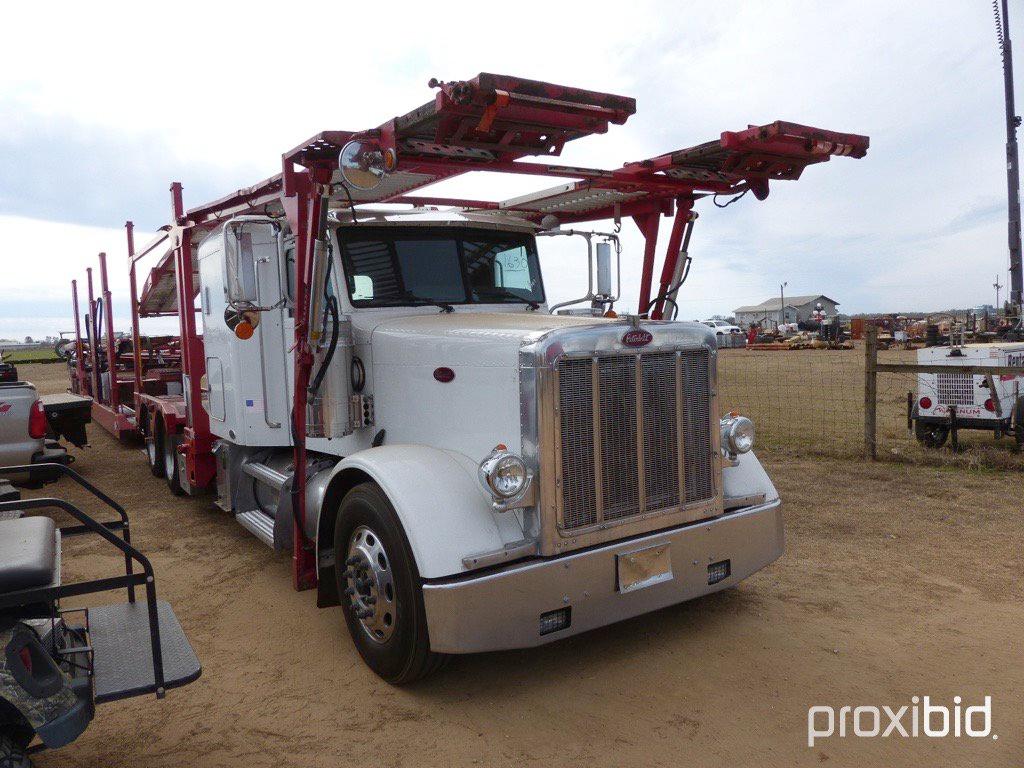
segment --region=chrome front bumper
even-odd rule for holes
[[[783,523],[780,499],[768,503],[731,512],[721,517],[558,557],[509,566],[483,575],[428,582],[423,588],[431,650],[443,653],[472,653],[536,646],[728,588],[782,556],[784,545]],[[619,592],[617,581],[617,557],[664,544],[670,549],[671,578],[627,593]],[[571,607],[571,624],[562,630],[540,635],[540,613]],[[709,584],[708,564],[730,560],[730,575],[715,584]]]

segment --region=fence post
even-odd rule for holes
[[[865,371],[864,394],[864,457],[871,460],[876,460],[876,433],[877,357],[878,348],[877,341],[877,326],[869,321],[865,325]]]

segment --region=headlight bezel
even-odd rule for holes
[[[503,445],[499,445],[479,464],[479,478],[484,488],[492,498],[492,505],[499,510],[503,510],[511,508],[526,497],[532,486],[533,475],[526,463],[521,457],[510,451]],[[499,483],[499,473],[504,469],[512,466],[519,471],[520,480],[516,488],[503,490]]]
[[[729,458],[734,460],[741,454],[749,453],[753,448],[756,441],[756,431],[752,420],[747,417],[734,413],[721,420],[721,444],[722,452]]]

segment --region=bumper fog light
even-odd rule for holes
[[[539,635],[545,635],[568,628],[571,623],[571,606],[547,612],[541,614],[539,620]]]
[[[724,560],[712,564],[708,566],[708,585],[713,585],[722,581],[730,575],[731,571],[731,560]]]

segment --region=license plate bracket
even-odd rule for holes
[[[632,592],[671,580],[673,576],[671,561],[671,549],[669,544],[664,543],[616,555],[617,588],[620,593]]]

